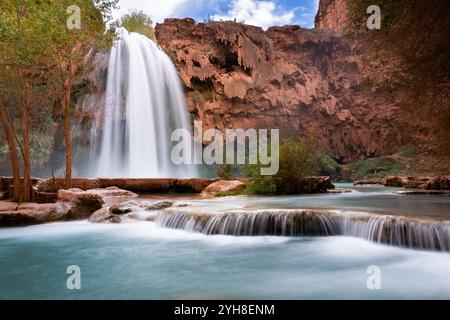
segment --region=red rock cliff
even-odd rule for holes
[[[323,30],[308,30],[295,26],[273,27],[264,32],[261,28],[230,22],[195,23],[192,19],[169,19],[155,27],[159,44],[173,58],[186,89],[188,107],[195,118],[203,121],[206,128],[279,128],[283,136],[288,136],[311,133],[315,135],[325,150],[337,159],[346,162],[389,153],[406,143],[410,143],[413,139],[401,133],[407,125],[400,113],[395,96],[372,88],[364,83],[360,73],[365,48],[339,31]]]
[[[347,0],[321,0],[319,3],[319,7],[315,19],[315,27],[320,29],[343,30],[348,29],[349,19],[349,11]]]

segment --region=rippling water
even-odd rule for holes
[[[388,298],[425,298],[450,299],[450,254],[406,249],[375,244],[360,239],[341,236],[325,237],[238,237],[218,235],[209,236],[199,233],[162,228],[151,222],[139,222],[116,225],[93,224],[82,222],[58,223],[22,228],[0,229],[0,299],[182,299],[186,298],[277,299],[317,298],[322,299],[365,298],[373,299]],[[427,214],[428,210],[418,210],[428,204],[432,215],[446,216],[450,214],[450,197],[393,195],[389,189],[376,190],[362,189],[365,192],[337,195],[265,198],[252,197],[215,199],[202,201],[183,198],[178,198],[200,208],[217,209],[251,207],[286,207],[329,206],[339,210],[364,209],[371,211],[385,207],[389,210],[404,214],[410,213],[409,208],[418,209],[412,213]],[[81,269],[81,290],[66,290],[66,267],[77,264]],[[367,290],[367,269],[371,264],[381,267],[381,290]],[[419,201],[423,206],[411,205]],[[370,207],[372,203],[378,203],[376,208]],[[374,201],[381,197],[384,201]]]

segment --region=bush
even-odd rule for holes
[[[264,176],[260,174],[261,164],[244,166],[244,174],[255,180],[248,187],[246,193],[267,194],[293,194],[305,192],[303,186],[300,181],[307,176],[313,175],[317,174],[320,166],[320,154],[315,146],[313,139],[307,137],[296,140],[289,139],[283,142],[279,149],[279,170],[277,174],[272,176]]]
[[[322,154],[319,161],[320,168],[319,171],[319,175],[326,176],[330,176],[332,179],[337,180],[342,177],[341,176],[342,167],[331,157],[327,154]]]
[[[404,166],[399,162],[390,158],[382,157],[380,158],[375,158],[363,160],[352,163],[348,165],[349,170],[350,170],[353,177],[358,179],[365,178],[382,177],[386,175],[393,174],[397,174],[401,172]]]
[[[142,11],[131,11],[131,13],[127,14],[122,17],[119,25],[125,29],[130,32],[135,32],[143,35],[149,38],[149,39],[156,40],[155,33],[152,20],[150,16],[146,14]]]
[[[225,180],[229,180],[233,177],[232,173],[232,169],[233,169],[231,165],[224,164],[218,166],[217,173],[218,177]]]

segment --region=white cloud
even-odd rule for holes
[[[228,12],[224,15],[213,15],[212,20],[232,20],[236,19],[239,22],[245,22],[246,24],[259,26],[266,30],[269,26],[291,24],[295,18],[294,9],[289,11],[284,11],[277,7],[277,5],[272,1],[244,0],[234,0]]]
[[[163,22],[165,18],[173,16],[179,7],[188,2],[190,0],[119,0],[119,5],[120,9],[114,11],[113,15],[115,19],[119,19],[121,16],[130,12],[130,10],[141,10],[151,16],[154,22]]]

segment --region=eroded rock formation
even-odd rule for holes
[[[321,0],[319,3],[319,7],[315,19],[315,27],[321,29],[344,30],[348,28],[349,20],[349,7],[346,0]]]
[[[399,92],[391,93],[386,90],[376,89],[366,82],[362,73],[363,61],[366,51],[364,45],[340,31],[315,29],[309,30],[295,26],[273,27],[264,32],[261,28],[230,22],[195,23],[192,19],[169,19],[155,27],[158,42],[174,60],[186,90],[188,107],[194,119],[202,120],[205,128],[279,128],[283,137],[303,134],[312,134],[317,137],[321,146],[337,160],[344,162],[387,154],[397,149],[401,145],[414,141],[416,129],[411,127],[401,114],[398,103]],[[402,134],[408,128],[408,134]]]

